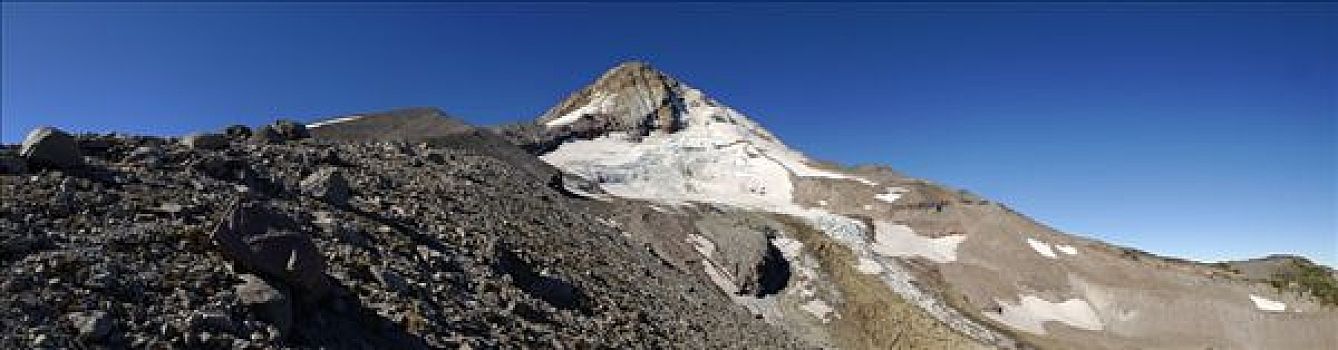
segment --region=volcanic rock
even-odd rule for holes
[[[50,127],[41,127],[30,132],[25,139],[20,149],[20,156],[27,159],[30,164],[41,165],[68,169],[82,166],[84,162],[80,149],[72,136],[58,129]]]
[[[228,139],[224,135],[204,133],[195,133],[182,138],[181,143],[186,146],[194,149],[213,150],[225,148],[228,146]]]
[[[341,206],[346,205],[351,196],[351,192],[347,182],[337,168],[331,167],[325,167],[308,176],[301,182],[300,187],[303,193],[313,197],[321,199],[334,205]]]

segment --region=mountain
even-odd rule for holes
[[[725,207],[756,215],[769,214],[788,225],[776,225],[768,235],[771,244],[784,250],[798,273],[775,295],[738,301],[788,329],[800,329],[813,344],[855,348],[979,345],[1006,347],[1077,348],[1264,348],[1313,349],[1338,347],[1338,312],[1334,311],[1332,269],[1310,274],[1314,282],[1295,288],[1265,281],[1274,271],[1260,273],[1227,264],[1203,264],[1152,255],[1060,232],[997,203],[923,180],[906,177],[886,168],[847,169],[812,160],[789,148],[757,122],[684,83],[639,61],[614,67],[528,125],[501,127],[501,133],[556,167],[595,182],[613,196],[638,199],[680,209],[686,221],[703,221],[697,211],[680,208]],[[892,322],[932,319],[967,339],[962,342],[914,342],[931,336],[899,333],[889,344],[869,341],[898,331],[866,325],[873,310],[855,300],[872,297],[912,306],[917,317],[901,317]],[[925,334],[934,334],[935,325],[920,324]],[[879,281],[875,289],[858,282]],[[851,268],[863,279],[850,280]],[[708,240],[717,246],[727,240]]]
[[[1059,232],[994,201],[899,173],[888,166],[846,167],[816,160],[790,148],[754,120],[644,62],[627,62],[608,71],[534,120],[492,127],[474,127],[432,107],[337,115],[304,124],[289,121],[174,137],[121,135],[70,135],[52,127],[33,130],[22,145],[0,146],[0,348],[560,348],[1123,349],[1127,348],[1338,349],[1338,273],[1300,257],[1276,256],[1247,261],[1207,264],[1159,256]]]

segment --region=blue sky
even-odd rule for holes
[[[1298,253],[1333,266],[1338,259],[1338,143],[1338,7],[1332,4],[1124,4],[777,5],[683,4],[618,5],[268,4],[5,4],[3,10],[2,138],[12,145],[35,125],[54,125],[76,131],[177,135],[236,123],[260,124],[281,116],[305,119],[406,106],[436,106],[477,125],[531,119],[620,60],[645,59],[760,121],[792,146],[816,157],[846,163],[884,163],[909,174],[968,189],[1005,203],[1059,229],[1159,253],[1208,260],[1252,257],[1273,253]]]

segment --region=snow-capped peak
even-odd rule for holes
[[[702,92],[643,64],[624,64],[609,71],[593,84],[581,90],[540,119],[540,123],[556,132],[566,131],[575,135],[542,158],[558,167],[599,182],[610,192],[620,196],[665,200],[714,202],[758,208],[792,207],[792,176],[853,180],[872,185],[871,181],[815,166],[804,155],[790,149],[752,119],[712,99]]]

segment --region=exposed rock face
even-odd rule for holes
[[[625,133],[634,138],[648,135],[654,131],[673,132],[683,127],[682,117],[686,110],[684,105],[682,88],[679,82],[643,62],[626,62],[606,72],[592,84],[574,93],[549,110],[533,124],[522,123],[503,126],[495,129],[502,135],[523,148],[534,153],[544,153],[570,139],[594,138],[616,132]]]
[[[680,120],[684,110],[679,83],[643,62],[627,62],[609,70],[594,83],[567,98],[540,117],[538,122],[548,127],[570,126],[572,134],[604,134],[616,131],[621,131],[643,136],[652,131],[672,132],[681,127]]]
[[[30,132],[22,144],[19,154],[31,164],[69,169],[81,166],[84,162],[82,154],[77,144],[72,136],[58,129],[50,127],[41,127]]]
[[[770,242],[770,238],[779,234],[775,228],[778,224],[765,222],[764,219],[740,212],[733,213],[711,213],[696,221],[696,227],[702,235],[713,243],[714,251],[708,259],[727,273],[728,277],[733,281],[737,294],[755,296],[759,297],[776,293],[786,286],[790,273],[790,267],[778,250]]]

